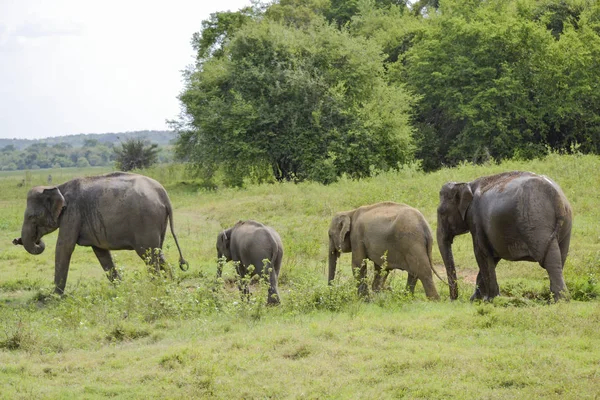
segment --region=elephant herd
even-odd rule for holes
[[[550,289],[556,301],[567,296],[563,270],[569,247],[572,222],[571,207],[560,187],[549,178],[528,172],[514,171],[484,177],[465,183],[448,182],[442,186],[437,214],[437,243],[446,268],[451,300],[458,298],[457,279],[451,244],[455,236],[470,232],[479,270],[472,299],[490,300],[499,295],[495,269],[499,259],[537,262],[549,273]],[[141,175],[117,172],[98,176],[73,179],[57,186],[37,186],[28,192],[21,237],[12,241],[16,245],[23,245],[28,252],[35,255],[44,252],[43,236],[59,228],[55,256],[55,293],[64,293],[72,253],[76,245],[91,247],[110,280],[120,278],[111,256],[110,250],[134,250],[145,262],[158,270],[165,269],[166,261],[161,251],[168,223],[180,256],[180,268],[187,266],[173,228],[173,211],[166,189],[156,181]],[[365,280],[368,260],[373,261],[375,272],[372,288],[379,291],[391,269],[400,269],[408,272],[407,287],[413,293],[417,280],[421,281],[428,299],[440,299],[433,280],[433,272],[441,279],[433,267],[432,258],[433,237],[428,223],[418,210],[407,205],[390,202],[381,202],[338,213],[333,217],[329,229],[329,283],[335,278],[337,261],[341,253],[350,252],[360,295],[368,292]],[[283,246],[279,234],[272,228],[255,221],[241,221],[218,234],[216,246],[219,263],[216,276],[221,276],[222,259],[235,261],[238,274],[242,277],[251,274],[266,275],[269,281],[268,304],[279,304],[278,280],[283,254]],[[248,286],[240,283],[240,290],[247,296]]]

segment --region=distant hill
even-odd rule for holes
[[[139,138],[146,139],[161,146],[168,145],[176,138],[175,132],[171,131],[139,131],[115,133],[87,134],[81,134],[53,137],[38,139],[16,139],[18,138],[8,139],[0,138],[0,149],[12,144],[16,150],[22,150],[33,144],[39,144],[44,143],[51,146],[61,143],[66,143],[71,145],[71,147],[82,147],[86,140],[96,140],[102,144],[117,144],[131,138]]]
[[[172,161],[173,155],[173,142],[177,135],[171,131],[136,131],[132,132],[96,134],[82,134],[40,139],[0,139],[0,170],[5,171],[53,168],[100,166],[106,166],[113,165],[116,155],[114,148],[130,139],[142,139],[158,146],[158,162],[163,163]]]

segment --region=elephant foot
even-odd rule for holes
[[[369,292],[368,288],[366,284],[360,284],[358,288],[358,295],[363,298],[367,298],[369,296]]]
[[[271,306],[275,306],[280,304],[280,297],[278,293],[274,291],[269,291],[267,299],[267,305]]]
[[[478,300],[484,300],[486,296],[484,297],[481,292],[479,288],[478,287],[470,298],[471,303],[472,302]]]
[[[279,300],[280,299],[273,299],[269,298],[267,302],[267,305],[270,306],[277,306],[281,304]]]
[[[558,292],[554,293],[553,294],[552,299],[549,300],[549,303],[553,303],[552,302],[556,303],[560,301],[570,301],[570,295],[567,289],[565,289]]]

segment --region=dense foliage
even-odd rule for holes
[[[129,139],[114,149],[115,155],[115,164],[116,168],[122,171],[130,171],[136,169],[147,168],[158,162],[158,145],[141,139]]]
[[[418,157],[422,158],[427,169],[434,169],[444,164],[454,165],[463,160],[476,161],[490,157],[496,159],[529,158],[545,154],[547,148],[568,150],[577,145],[585,152],[600,153],[599,96],[600,61],[600,9],[597,2],[575,1],[538,1],[474,2],[446,1],[441,3],[439,15],[423,21],[425,25],[414,44],[406,53],[403,75],[412,90],[422,96],[416,110]]]
[[[463,0],[425,0],[417,2],[362,0],[347,2],[332,0],[283,0],[269,4],[259,4],[239,11],[213,14],[191,41],[198,55],[195,67],[185,73],[186,86],[180,97],[185,112],[175,125],[180,135],[177,152],[210,178],[220,165],[232,184],[241,184],[242,178],[271,171],[275,179],[332,181],[342,174],[360,178],[419,158],[426,171],[468,160],[474,162],[515,158],[527,159],[547,154],[548,149],[600,153],[600,4],[593,0],[509,0],[498,2]]]

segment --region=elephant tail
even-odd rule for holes
[[[433,272],[438,278],[440,281],[449,286],[448,282],[443,279],[438,273],[433,266],[432,253],[433,241],[433,237],[430,229],[424,219],[423,221],[423,226],[425,234],[425,245],[430,267]]]
[[[173,214],[172,207],[169,202],[168,204],[167,202],[167,212],[169,221],[170,229],[178,250],[180,257],[179,262],[179,266],[182,271],[187,271],[189,268],[189,264],[184,258],[176,235],[174,229]]]

